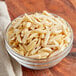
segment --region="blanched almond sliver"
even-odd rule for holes
[[[16,36],[18,41],[21,43],[22,43],[22,41],[19,33],[17,36]]]
[[[15,40],[17,38],[15,36],[11,38],[11,40]]]
[[[57,45],[58,47],[59,43],[55,40],[54,41],[55,45]]]
[[[22,43],[26,43],[26,41],[30,33],[30,32],[27,31],[22,40]]]
[[[26,49],[20,44],[19,43],[19,47],[22,51],[26,52]]]
[[[32,36],[29,36],[28,40],[34,38],[32,37],[36,37],[38,34],[37,33],[33,33],[33,34],[30,35]]]
[[[31,25],[31,23],[29,22],[27,22],[26,27],[30,27]]]
[[[40,37],[43,38],[45,37],[44,34],[41,34]]]
[[[27,19],[28,20],[31,22],[33,22],[29,15],[25,13],[25,16]]]
[[[39,22],[43,21],[37,16],[34,16],[34,18],[38,20]]]
[[[16,28],[19,26],[22,21],[22,19],[17,22],[16,23],[13,27]]]
[[[39,54],[35,54],[35,55],[28,56],[28,57],[38,59],[42,58],[41,57]]]
[[[41,39],[39,37],[38,42],[36,45],[36,47],[39,47],[41,42]]]
[[[30,52],[29,50],[25,55],[25,56],[29,56]]]
[[[52,48],[59,47],[58,45],[47,45],[46,47]]]
[[[28,56],[31,58],[39,59],[44,58],[48,58],[46,57],[50,54],[46,52],[42,52],[34,55]]]
[[[48,43],[50,43],[55,40],[59,39],[63,37],[63,35],[59,34],[61,35],[54,36],[51,40],[50,38],[50,42]]]
[[[12,48],[16,51],[15,52],[19,54],[19,52],[18,48]]]
[[[43,14],[49,16],[54,17],[54,16],[46,11],[43,11],[42,15]]]
[[[54,31],[52,32],[57,34],[62,32],[62,30],[57,30],[59,31]]]
[[[16,34],[12,31],[8,31],[7,38],[9,36],[11,38]]]
[[[37,54],[40,54],[41,58],[43,57],[48,58],[46,57],[50,54],[47,52],[42,52]]]
[[[50,37],[50,32],[49,30],[46,34],[45,40],[43,45],[46,46]]]
[[[37,48],[31,51],[31,54],[35,54],[41,47],[37,47]]]
[[[34,47],[35,48],[36,43],[36,39],[32,41],[31,41],[27,47],[26,48],[27,51],[31,51]]]
[[[45,51],[50,53],[54,51],[50,48],[46,47],[41,49],[40,48],[39,52],[45,52]]]
[[[15,29],[14,32],[16,35],[20,33],[22,31],[19,29]]]
[[[22,30],[21,35],[23,38],[26,33],[27,35],[28,29],[26,28]]]
[[[32,32],[39,33],[46,33],[47,31],[46,30],[36,29],[37,30],[33,30]]]
[[[18,40],[14,40],[16,41],[13,41],[13,43],[10,42],[12,47],[16,47],[19,43]],[[11,39],[11,41],[12,41],[12,40]]]
[[[32,18],[32,19],[34,23],[34,24],[41,25],[43,25],[33,17]]]
[[[49,57],[49,58],[54,56],[63,51],[64,51],[65,47],[65,45],[63,45],[63,46],[60,50],[56,51],[53,52]]]
[[[19,51],[19,54],[23,56],[24,56],[25,52],[24,54],[24,51]]]
[[[68,37],[67,37],[63,40],[66,40],[67,44],[68,43],[72,40]]]

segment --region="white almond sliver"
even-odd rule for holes
[[[60,52],[62,51],[55,51],[52,53],[51,54],[48,58],[50,58],[56,55]]]
[[[38,34],[37,33],[33,33],[32,35],[31,33],[31,37],[30,35],[28,39],[32,39],[32,38],[37,36]]]
[[[50,37],[50,32],[49,30],[46,34],[45,40],[43,45],[46,46]]]
[[[15,29],[14,32],[17,36],[21,31],[20,29]]]
[[[50,43],[55,40],[59,39],[64,36],[62,35],[58,35],[56,36],[49,40],[51,41],[48,43]]]
[[[69,43],[71,40],[68,36],[65,40]]]
[[[59,31],[55,31],[53,32],[57,34],[62,32],[62,30],[57,30]]]
[[[39,25],[43,25],[41,23],[36,20],[36,19],[32,17],[32,21],[33,19],[34,24]]]
[[[57,41],[55,39],[54,41],[55,45],[59,46],[57,45],[59,45]]]
[[[64,28],[62,29],[66,36],[67,34],[68,36],[68,31],[67,33],[65,26],[61,26]]]
[[[47,31],[46,30],[36,29],[37,30],[33,30],[32,32],[39,33],[46,33]]]
[[[43,38],[45,37],[44,34],[41,34],[40,37]]]
[[[19,50],[16,48],[12,48],[16,51],[15,52],[19,54]]]
[[[23,38],[22,41],[22,43],[26,43],[26,41],[30,33],[31,32],[26,32],[26,33]]]
[[[15,40],[17,38],[15,36],[11,38],[11,40]]]
[[[37,52],[41,47],[37,47],[37,48],[31,51],[31,54],[33,54]]]
[[[38,51],[41,52],[45,52],[45,51],[50,53],[54,51],[53,50],[47,47],[45,48],[43,48]]]
[[[28,57],[36,59],[40,59],[42,57],[38,54],[36,54],[34,55],[28,56]]]
[[[52,53],[51,54],[49,57],[49,58],[54,56],[63,51],[64,51],[65,47],[64,45],[60,50],[56,51],[55,51]]]
[[[22,43],[22,41],[20,35],[19,34],[16,36],[18,41],[21,43]]]
[[[47,52],[43,52],[33,55],[30,56],[28,57],[38,59],[45,58],[50,54]]]
[[[25,55],[25,56],[29,56],[30,52],[28,51]]]
[[[27,22],[26,27],[30,27],[31,25],[31,23],[29,22]]]
[[[38,16],[34,16],[36,20],[37,19],[39,22],[42,21]]]
[[[31,22],[33,22],[29,15],[25,13],[25,16],[27,19],[28,20]]]
[[[41,58],[45,57],[46,59],[49,54],[48,52],[40,52],[42,53],[38,53],[41,57]]]
[[[11,39],[15,34],[15,33],[11,31],[8,31],[7,38],[9,36]]]
[[[46,18],[51,22],[55,23],[53,24],[58,24],[55,20],[50,18],[51,17]]]
[[[24,51],[20,51],[19,54],[23,56],[24,56],[25,52],[24,54]]]
[[[22,20],[23,19],[20,20],[17,22],[16,23],[13,27],[14,27],[14,30],[16,28],[21,24]]]
[[[43,11],[44,16],[45,15],[50,16],[53,18],[55,17],[50,13],[46,12],[48,11]]]
[[[48,45],[45,47],[53,48],[58,47],[58,45]]]
[[[36,41],[37,40],[34,40],[30,42],[30,43],[26,48],[27,51],[31,51],[34,47],[35,49]]]
[[[26,52],[25,48],[20,44],[19,45],[20,49],[25,52]]]
[[[24,37],[25,33],[26,35],[28,31],[29,30],[25,28],[23,31],[22,29],[21,36]]]
[[[41,42],[41,39],[39,37],[38,44],[37,42],[36,47],[39,47]]]

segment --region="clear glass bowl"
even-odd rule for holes
[[[57,54],[50,58],[40,59],[34,59],[27,57],[22,56],[16,53],[11,47],[8,43],[7,37],[6,36],[7,30],[11,25],[11,23],[9,24],[5,31],[4,35],[5,41],[5,45],[8,52],[14,59],[22,65],[28,68],[33,69],[38,69],[36,70],[44,69],[55,66],[57,64],[66,56],[67,56],[70,51],[72,47],[73,39],[73,32],[71,26],[65,21],[68,27],[71,31],[71,38],[70,36],[71,40],[68,46],[68,47],[65,48],[64,51],[58,52]],[[55,15],[57,14],[52,14],[56,17],[58,17],[60,16]],[[18,17],[20,17],[24,16],[22,15],[20,16]],[[60,18],[61,18],[62,17],[60,17]],[[14,20],[15,20],[15,19],[14,18]]]

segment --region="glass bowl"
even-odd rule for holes
[[[65,48],[64,51],[59,52],[55,55],[50,58],[40,59],[34,59],[27,57],[22,56],[16,53],[11,47],[8,43],[7,37],[6,34],[8,29],[11,25],[12,22],[8,25],[5,31],[4,35],[5,41],[5,45],[8,52],[17,62],[26,67],[32,69],[38,69],[36,70],[44,69],[55,66],[57,64],[66,56],[67,56],[70,51],[72,47],[73,39],[73,32],[71,26],[65,21],[68,27],[71,31],[71,36],[70,37],[71,39],[69,44],[68,47]],[[54,15],[56,17],[60,17],[61,19],[61,17],[56,15],[57,14],[51,14]],[[22,16],[18,16],[21,17],[25,15],[20,15]],[[13,22],[15,20],[14,18]],[[18,17],[17,16],[17,18],[18,18]],[[64,18],[62,18],[62,19],[63,19]]]

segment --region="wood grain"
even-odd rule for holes
[[[39,71],[35,70],[31,70],[26,68],[23,68],[23,72],[24,76],[76,76],[76,66],[75,68],[76,64],[76,57],[71,56],[67,56],[69,57],[64,58],[60,63],[55,66],[55,67],[43,70],[37,70]],[[75,56],[76,56],[76,55],[75,54]]]
[[[72,28],[74,33],[74,38],[73,47],[71,51],[71,54],[66,57],[57,65],[55,67],[43,70],[37,70],[39,71],[35,70],[31,70],[24,67],[22,67],[23,71],[23,76],[76,76],[76,0],[6,0],[6,1],[8,8],[9,13],[12,20],[18,16],[25,13],[25,12],[30,13],[28,12],[32,13],[37,12],[42,12],[43,10],[47,10],[49,12],[54,13],[62,17],[67,21],[68,21]]]

